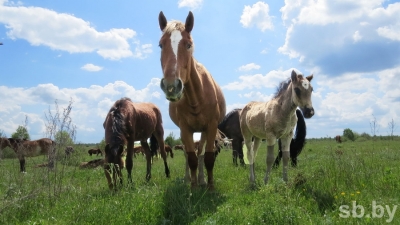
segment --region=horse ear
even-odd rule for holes
[[[294,69],[293,71],[292,69],[291,78],[291,79],[293,83],[297,82],[297,74]]]
[[[306,77],[306,78],[310,83],[313,78],[313,74],[310,75]]]
[[[190,10],[189,13],[186,19],[185,27],[185,31],[189,33],[192,31],[194,24],[194,17],[192,12]]]
[[[162,11],[160,11],[159,16],[159,25],[162,32],[165,28],[167,24],[167,20]]]

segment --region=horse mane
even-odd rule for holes
[[[125,119],[125,117],[121,111],[121,108],[125,108],[126,106],[126,101],[128,101],[132,102],[130,98],[124,98],[119,99],[110,110],[109,113],[111,115],[112,123],[112,135],[111,142],[112,146],[122,144],[122,146],[125,142],[125,136],[127,132],[124,119]],[[117,156],[117,151],[118,147],[113,149],[113,154]]]
[[[280,96],[286,91],[288,87],[291,83],[291,79],[289,77],[288,79],[281,82],[277,88],[276,92],[273,97],[274,98],[276,98]]]
[[[166,27],[164,28],[163,33],[163,34],[166,33],[170,34],[175,30],[183,31],[185,28],[185,26],[182,22],[175,20],[168,22]]]
[[[223,120],[218,126],[219,127],[224,125],[231,116],[235,113],[240,110],[243,110],[240,108],[236,108],[232,110],[227,114],[226,115]]]

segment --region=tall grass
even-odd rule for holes
[[[389,218],[386,208],[382,218],[372,218],[372,200],[383,207],[388,206],[400,205],[399,195],[400,183],[399,179],[400,141],[372,141],[336,143],[332,140],[309,140],[299,158],[298,167],[289,169],[289,181],[286,185],[281,178],[282,168],[273,171],[269,185],[262,184],[266,166],[265,160],[266,154],[265,142],[261,146],[255,163],[257,187],[253,189],[249,184],[249,167],[234,167],[231,150],[223,150],[217,157],[214,170],[216,191],[211,193],[201,188],[191,191],[188,184],[183,183],[184,169],[184,159],[183,152],[177,150],[173,159],[168,158],[171,171],[171,178],[165,178],[162,160],[155,161],[152,170],[152,177],[149,182],[145,182],[145,157],[139,156],[134,159],[133,184],[127,184],[124,170],[124,184],[119,191],[109,191],[103,169],[99,167],[94,169],[78,169],[78,163],[96,158],[87,154],[88,146],[81,145],[71,158],[58,160],[54,172],[48,173],[46,168],[35,168],[35,165],[47,161],[44,156],[27,158],[27,174],[19,173],[18,160],[10,158],[0,160],[0,224],[384,224]],[[353,201],[364,207],[364,215],[358,219],[352,216]],[[54,182],[59,189],[50,201],[48,193]],[[342,219],[343,212],[339,208],[344,205],[349,206],[350,216]],[[400,224],[400,212],[395,212],[392,224]],[[358,207],[356,215],[361,214]]]

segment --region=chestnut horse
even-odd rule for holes
[[[289,157],[289,149],[293,134],[293,129],[297,122],[297,117],[295,111],[298,106],[301,110],[305,118],[311,118],[314,114],[314,110],[312,106],[311,96],[313,88],[310,83],[314,75],[306,77],[296,73],[293,69],[290,79],[281,83],[279,88],[273,99],[267,102],[250,102],[243,108],[240,117],[240,125],[246,146],[248,150],[247,154],[250,166],[250,184],[255,185],[255,171],[254,164],[256,154],[262,139],[266,138],[267,146],[267,155],[266,159],[267,165],[266,173],[264,179],[264,183],[268,184],[269,175],[274,162],[274,146],[278,137],[282,142],[283,172],[283,181],[288,182],[287,173]]]
[[[105,132],[105,140],[106,144],[105,151],[105,166],[104,164],[105,175],[108,181],[108,185],[110,189],[114,189],[118,183],[122,184],[122,173],[121,171],[124,166],[124,161],[122,156],[125,143],[127,146],[126,167],[128,174],[128,182],[132,182],[131,172],[133,167],[134,142],[139,140],[145,152],[147,164],[146,180],[149,181],[151,177],[151,152],[155,152],[159,147],[164,163],[166,176],[169,177],[170,173],[167,162],[166,152],[164,146],[164,132],[161,113],[158,107],[151,103],[134,103],[128,98],[123,98],[116,101],[109,111],[103,125]],[[150,137],[150,148],[147,141]]]
[[[91,154],[96,154],[97,157],[100,153],[101,157],[103,155],[101,150],[99,149],[101,148],[96,148],[98,149],[92,149],[88,150],[88,154],[91,156],[93,155]]]
[[[220,87],[214,80],[211,75],[203,65],[197,62],[193,55],[194,44],[191,34],[194,24],[194,16],[190,11],[184,24],[179,21],[172,21],[168,22],[162,11],[158,18],[160,27],[162,34],[159,44],[161,51],[161,64],[163,75],[160,86],[169,102],[169,114],[171,119],[180,129],[180,135],[187,154],[187,160],[191,171],[191,175],[190,179],[192,188],[206,184],[204,178],[203,163],[207,170],[208,180],[207,185],[210,191],[214,189],[214,184],[213,171],[215,159],[214,148],[214,143],[217,132],[217,127],[224,117],[226,109],[225,99]],[[196,155],[193,134],[196,132],[201,132],[200,145],[200,150]],[[205,145],[205,154],[202,146]]]
[[[49,164],[48,165],[52,166],[54,162],[55,148],[56,143],[50,139],[48,138],[44,138],[36,140],[31,141],[29,140],[21,139],[9,138],[10,145],[11,145],[15,153],[16,153],[20,163],[20,172],[26,173],[25,166],[25,157],[31,157],[41,155],[48,155],[49,160]]]
[[[335,138],[336,142],[341,143],[342,143],[341,136],[339,135],[338,134]]]

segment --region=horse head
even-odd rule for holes
[[[109,188],[112,189],[118,184],[116,183],[122,183],[122,170],[124,167],[124,161],[122,157],[123,151],[123,147],[122,145],[118,145],[112,146],[108,143],[105,148],[105,174],[108,181]]]
[[[293,70],[291,75],[292,87],[292,97],[293,101],[301,110],[305,118],[311,118],[314,114],[314,109],[312,105],[311,95],[313,90],[311,83],[310,83],[313,77],[313,75],[308,76],[304,78],[302,74],[298,74]]]
[[[160,28],[163,33],[158,45],[161,49],[161,65],[163,73],[163,77],[161,81],[160,86],[169,101],[174,102],[178,101],[182,98],[183,94],[184,85],[189,78],[189,74],[193,52],[193,41],[190,33],[193,28],[194,22],[194,18],[192,12],[190,12],[186,19],[186,23],[184,24],[178,21],[172,21],[167,24],[167,20],[162,11],[159,13],[159,22]]]

